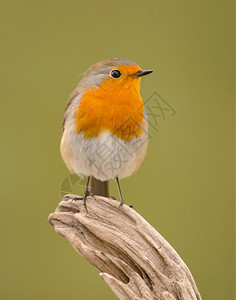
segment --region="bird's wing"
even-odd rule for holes
[[[76,99],[79,101],[80,101],[81,95],[81,93],[78,86],[77,86],[74,91],[70,94],[69,99],[66,105],[64,113],[64,118],[62,124],[62,135],[64,131],[65,129],[65,127],[66,121],[70,113],[74,113],[71,111],[72,105]]]

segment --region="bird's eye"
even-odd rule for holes
[[[120,71],[118,70],[112,70],[111,75],[113,78],[119,78],[121,75]]]

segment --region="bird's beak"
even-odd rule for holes
[[[142,70],[142,69],[138,71],[138,72],[132,75],[135,77],[139,77],[149,74],[153,72],[153,70]]]

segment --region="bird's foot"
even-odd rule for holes
[[[83,199],[83,205],[87,213],[88,213],[88,211],[86,201],[88,196],[90,196],[94,198],[94,194],[92,193],[87,189],[86,189],[82,199]]]
[[[123,205],[125,202],[123,198],[122,197],[119,205],[119,209],[122,205],[123,207]]]
[[[64,196],[63,199],[65,201],[73,202],[77,200],[81,200],[84,198],[81,196],[74,195],[70,194],[68,194]]]
[[[73,202],[77,200],[82,200],[84,198],[81,196],[75,196],[70,200]]]

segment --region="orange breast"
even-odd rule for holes
[[[138,137],[143,132],[144,122],[143,118],[144,112],[143,102],[139,91],[140,79],[128,78],[124,82],[120,81],[114,81],[114,79],[109,79],[102,83],[99,88],[93,88],[89,90],[85,90],[79,105],[75,110],[76,130],[77,133],[83,132],[83,133],[86,138],[97,137],[105,130],[109,130],[113,135],[126,141],[130,141],[134,137]]]

